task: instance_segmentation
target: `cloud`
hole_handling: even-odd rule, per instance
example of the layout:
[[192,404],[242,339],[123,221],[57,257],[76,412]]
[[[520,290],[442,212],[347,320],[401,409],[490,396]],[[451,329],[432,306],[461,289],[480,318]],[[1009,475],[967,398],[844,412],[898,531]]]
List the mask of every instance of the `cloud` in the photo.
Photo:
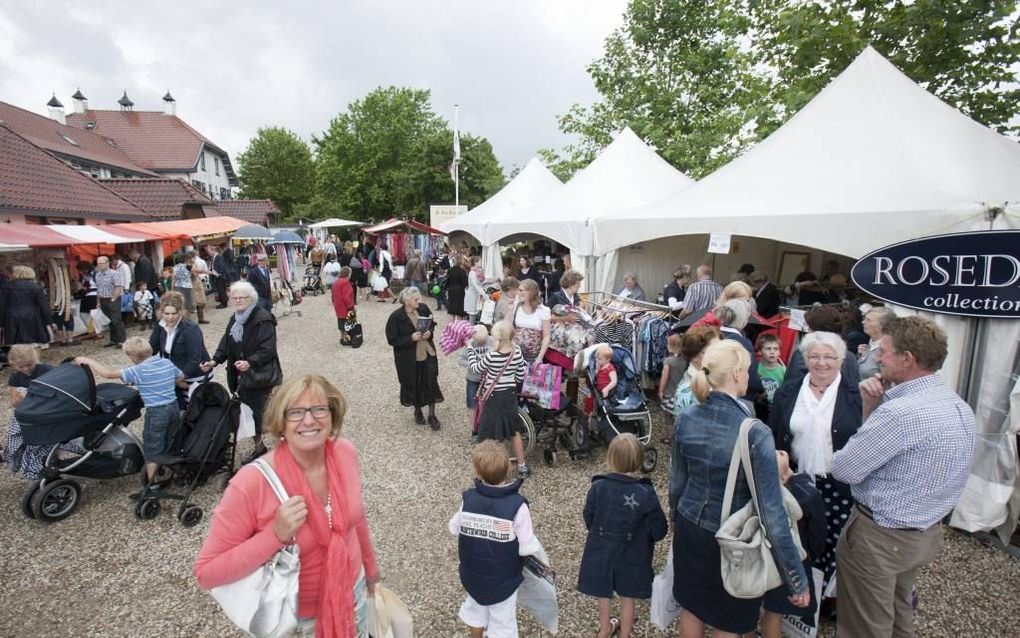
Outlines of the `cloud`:
[[626,0],[501,0],[410,0],[277,3],[259,0],[242,3],[223,1],[125,4],[100,0],[59,9],[51,2],[36,4],[0,0],[0,99],[42,113],[52,90],[70,108],[69,97],[79,85],[94,108],[112,108],[125,88],[139,110],[159,110],[161,97],[168,88],[178,101],[178,113],[201,132],[236,156],[259,126],[286,126],[307,138],[325,129],[335,113],[377,86],[396,85],[431,89],[435,111],[452,121],[454,104],[459,104],[461,129],[489,138],[507,173],[513,165],[522,165],[542,146],[559,147],[568,141],[557,129],[555,117],[576,102],[589,103],[598,97],[584,68],[600,54],[604,38],[620,23]]

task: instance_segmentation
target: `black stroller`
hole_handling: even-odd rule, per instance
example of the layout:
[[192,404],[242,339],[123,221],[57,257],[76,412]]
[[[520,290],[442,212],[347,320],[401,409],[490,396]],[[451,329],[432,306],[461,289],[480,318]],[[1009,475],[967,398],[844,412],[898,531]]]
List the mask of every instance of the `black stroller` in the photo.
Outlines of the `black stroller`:
[[597,360],[594,354],[590,357],[585,372],[586,381],[594,403],[593,415],[596,421],[596,433],[601,441],[607,444],[616,436],[624,432],[634,433],[644,447],[644,460],[641,470],[646,473],[652,472],[657,464],[657,450],[651,445],[652,429],[652,419],[640,385],[640,374],[637,370],[631,352],[623,346],[611,344],[613,352],[612,364],[616,370],[618,380],[617,385],[609,398],[604,398],[596,388]]
[[[203,517],[203,509],[188,502],[195,489],[213,475],[227,472],[224,487],[233,474],[237,431],[240,420],[241,403],[221,385],[213,382],[205,382],[195,388],[179,429],[167,454],[148,459],[147,462],[158,464],[151,482],[145,472],[141,473],[143,489],[136,497],[135,514],[141,520],[155,519],[161,511],[161,500],[181,500],[176,517],[186,527],[197,525]],[[172,493],[166,490],[171,482],[186,489],[183,494]]]
[[302,292],[315,295],[317,296],[325,292],[321,278],[321,267],[309,263],[306,267],[303,281]]
[[[81,500],[81,484],[65,475],[92,479],[112,479],[137,473],[144,465],[141,443],[125,426],[140,416],[142,404],[137,389],[114,383],[97,385],[90,369],[67,361],[31,382],[26,396],[15,412],[26,445],[54,446],[45,460],[42,478],[34,482],[22,498],[21,505],[24,516],[46,522],[59,521],[73,514]],[[77,441],[85,452],[81,454],[70,454],[60,450],[60,444]]]

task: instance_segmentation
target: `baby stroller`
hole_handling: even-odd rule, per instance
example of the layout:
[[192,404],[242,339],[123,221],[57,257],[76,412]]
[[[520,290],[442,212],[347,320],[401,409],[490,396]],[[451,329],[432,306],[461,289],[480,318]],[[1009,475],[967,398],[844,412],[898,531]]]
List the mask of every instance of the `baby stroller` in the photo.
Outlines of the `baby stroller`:
[[315,295],[323,294],[324,290],[320,275],[321,267],[309,263],[306,267],[304,277],[302,292]]
[[651,445],[652,429],[652,419],[640,385],[640,376],[630,351],[623,346],[612,344],[613,355],[612,362],[617,374],[617,384],[610,397],[604,398],[596,388],[597,360],[595,356],[591,356],[585,369],[585,378],[593,400],[593,416],[596,421],[596,434],[606,444],[623,432],[634,433],[644,447],[644,460],[641,470],[646,473],[653,472],[657,463],[657,450]]
[[[22,428],[22,435],[26,445],[54,446],[45,460],[42,478],[34,482],[22,497],[21,506],[24,516],[46,522],[54,522],[70,517],[81,503],[81,484],[65,476],[99,479],[112,479],[136,473],[142,468],[144,461],[141,444],[126,426],[141,415],[142,404],[137,389],[114,383],[97,385],[90,368],[66,362],[31,382],[25,398],[15,411],[15,416]],[[85,453],[73,455],[59,449],[60,444],[77,441]]]
[[[142,472],[142,491],[136,496],[135,515],[141,520],[155,519],[161,511],[161,500],[181,500],[176,517],[186,527],[197,525],[203,517],[203,509],[188,502],[195,489],[213,475],[224,472],[228,474],[224,487],[233,473],[237,431],[240,419],[241,404],[222,385],[206,381],[195,388],[179,429],[167,454],[146,460],[158,465],[151,482],[146,472]],[[183,494],[171,493],[163,489],[171,482],[186,488]]]

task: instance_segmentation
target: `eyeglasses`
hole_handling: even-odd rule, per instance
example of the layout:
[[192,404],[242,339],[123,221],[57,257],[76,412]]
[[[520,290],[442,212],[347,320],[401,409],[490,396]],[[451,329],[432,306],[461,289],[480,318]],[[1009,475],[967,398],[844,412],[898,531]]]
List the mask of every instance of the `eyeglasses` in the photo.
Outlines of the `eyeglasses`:
[[807,357],[807,360],[812,363],[821,363],[819,362],[833,363],[839,360],[838,357],[831,355],[812,355]]
[[306,408],[292,408],[285,411],[285,417],[288,422],[298,422],[303,421],[306,413],[310,413],[314,419],[323,419],[331,416],[331,410],[329,406],[321,406],[313,406]]
[[250,299],[250,296],[246,295],[242,296],[233,296],[229,297],[230,300],[235,301],[245,300]]

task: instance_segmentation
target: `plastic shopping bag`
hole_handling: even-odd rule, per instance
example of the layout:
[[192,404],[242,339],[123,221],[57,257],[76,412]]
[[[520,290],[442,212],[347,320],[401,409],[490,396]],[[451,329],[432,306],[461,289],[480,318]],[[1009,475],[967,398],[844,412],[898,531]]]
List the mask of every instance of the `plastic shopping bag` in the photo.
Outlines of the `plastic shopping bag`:
[[100,334],[105,331],[110,324],[110,319],[99,309],[97,308],[90,311],[90,314],[96,334]]
[[[781,632],[783,636],[790,638],[815,638],[817,631],[819,621],[820,605],[815,603],[814,622],[813,626],[809,625],[803,618],[797,616],[787,615],[782,617],[781,622]],[[811,568],[811,576],[814,580],[814,591],[817,592],[821,591],[822,583],[824,576],[824,572],[815,568]]]
[[491,299],[486,299],[482,306],[479,322],[483,324],[490,325],[493,323],[495,308],[496,310],[496,302]]
[[554,635],[558,633],[558,605],[555,587],[555,573],[549,566],[548,558],[544,549],[540,549],[538,553],[525,557],[525,567],[522,573],[524,580],[517,592],[517,600],[520,606],[531,612],[547,631]]
[[241,403],[241,408],[239,424],[236,439],[254,438],[255,434],[255,425],[252,408],[245,403]]
[[369,633],[374,638],[414,638],[413,619],[409,609],[403,601],[391,591],[381,585],[377,585],[375,597],[369,601],[370,607],[370,620]]
[[654,577],[652,587],[652,596],[650,602],[650,620],[652,624],[662,631],[666,631],[681,613],[682,609],[673,597],[673,582],[674,578],[673,561],[673,550],[671,545],[668,552],[666,563],[662,571]]
[[559,410],[561,399],[562,377],[562,368],[551,364],[543,363],[536,363],[526,375],[521,392],[522,396],[534,399],[539,406],[546,409]]

